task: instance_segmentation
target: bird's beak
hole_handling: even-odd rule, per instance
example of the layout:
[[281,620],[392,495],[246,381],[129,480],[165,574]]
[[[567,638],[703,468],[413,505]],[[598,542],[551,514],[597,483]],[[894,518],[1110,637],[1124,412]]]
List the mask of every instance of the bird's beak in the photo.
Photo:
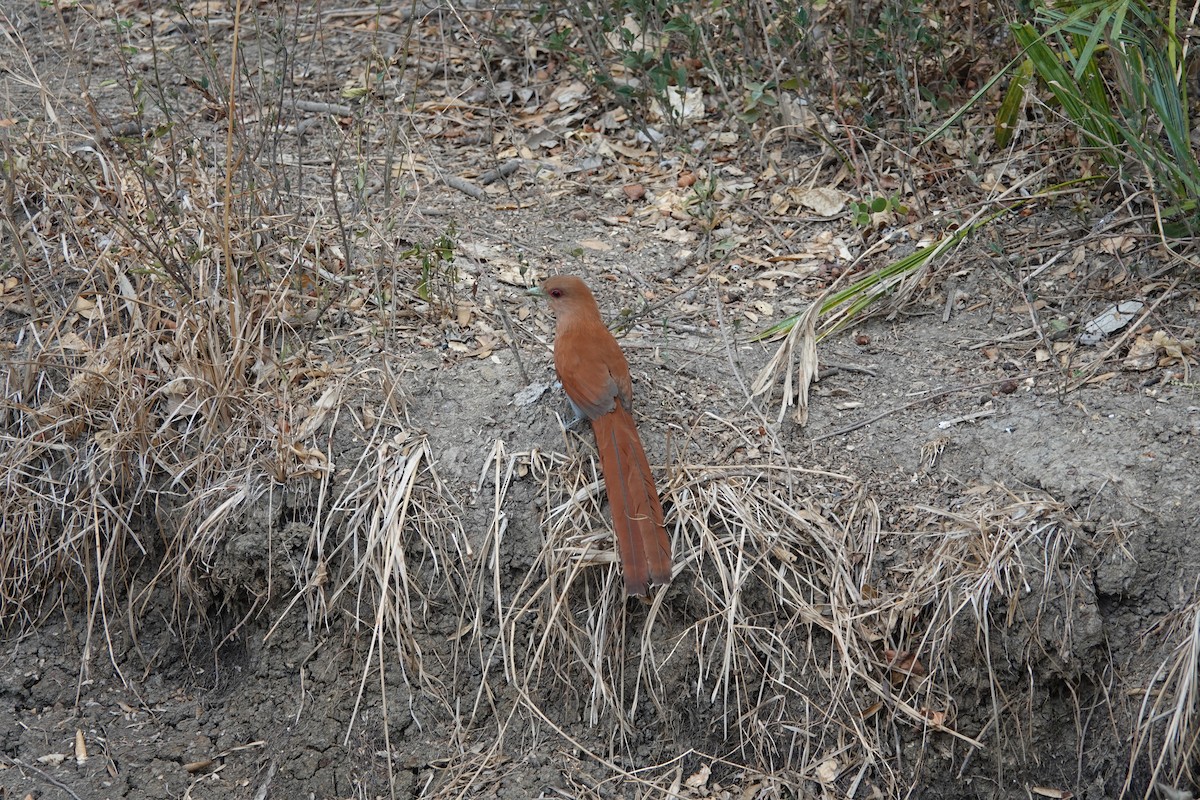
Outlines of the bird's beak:
[[526,295],[534,297],[542,298],[544,299],[547,295],[540,286],[534,286],[526,290]]

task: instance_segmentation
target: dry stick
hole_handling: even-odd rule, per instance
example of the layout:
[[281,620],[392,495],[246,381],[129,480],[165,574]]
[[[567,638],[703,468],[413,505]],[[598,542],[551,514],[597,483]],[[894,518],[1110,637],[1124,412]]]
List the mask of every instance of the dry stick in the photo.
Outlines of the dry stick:
[[354,112],[350,106],[330,103],[297,99],[291,99],[287,104],[298,110],[317,113],[326,113],[334,115],[348,117],[353,116]]
[[472,182],[460,177],[451,175],[443,176],[443,181],[446,185],[463,193],[477,200],[482,200],[485,196],[484,190],[477,186]]
[[840,362],[834,362],[827,359],[823,361],[827,367],[818,371],[818,380],[823,380],[840,372],[846,372],[866,375],[872,377],[877,377],[877,373],[875,369],[852,364]]
[[886,410],[866,419],[838,429],[810,438],[812,442],[847,434],[871,424],[885,417],[917,406],[932,400],[959,392],[989,387],[1012,380],[1039,377],[1051,374],[1048,370],[1030,373],[1026,373],[1016,377],[1011,376],[971,385],[952,387],[935,392],[903,405]]
[[489,295],[492,299],[494,305],[500,314],[502,323],[508,338],[509,346],[514,355],[519,374],[523,385],[528,386],[530,382],[528,375],[523,365],[514,330],[510,317],[506,310],[497,299],[493,287],[489,285],[488,290]]
[[75,800],[83,800],[71,788],[48,773],[33,765],[0,753],[0,758],[3,758],[19,769],[27,769],[36,773],[56,787],[67,793]]
[[[337,183],[345,140],[343,139],[339,144],[330,172],[330,186],[331,198],[345,255],[346,271],[350,272],[353,255],[351,244],[338,200]],[[318,308],[305,338],[306,346],[310,345],[312,338],[316,334],[319,322],[332,306],[342,298],[351,282],[348,277],[345,281],[334,279],[338,289],[330,293],[328,298]],[[318,271],[324,275],[328,273],[318,266]]]
[[505,178],[518,170],[524,164],[524,159],[520,158],[513,158],[501,164],[495,168],[487,171],[479,175],[478,179],[480,183],[486,186],[500,179]]

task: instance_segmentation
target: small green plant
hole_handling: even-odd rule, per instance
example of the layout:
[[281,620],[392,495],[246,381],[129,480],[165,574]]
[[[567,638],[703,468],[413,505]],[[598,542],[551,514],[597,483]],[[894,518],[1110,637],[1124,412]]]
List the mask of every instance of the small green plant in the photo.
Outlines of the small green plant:
[[402,259],[415,258],[420,262],[420,277],[415,288],[416,295],[445,313],[452,305],[453,292],[458,280],[458,272],[454,262],[456,228],[451,222],[444,232],[428,245],[416,243],[399,254]]
[[790,78],[781,82],[771,81],[764,82],[758,81],[748,81],[744,84],[746,89],[741,110],[737,115],[742,121],[751,124],[757,121],[765,114],[769,113],[779,106],[778,91],[783,90],[796,91],[800,86],[799,80],[795,78]]
[[879,196],[867,200],[859,201],[850,204],[856,225],[865,228],[870,226],[872,222],[872,215],[889,211],[901,215],[906,214],[908,209],[901,203],[898,196],[894,195],[889,197]]
[[[546,41],[548,51],[564,56],[573,71],[586,81],[611,93],[633,118],[642,120],[654,101],[670,124],[678,122],[676,109],[669,100],[667,86],[685,88],[688,76],[677,42],[688,41],[688,52],[694,52],[698,45],[698,26],[686,13],[665,0],[618,0],[609,3],[587,4],[566,3],[558,8],[570,24],[557,23]],[[548,6],[536,16],[543,22],[552,20],[554,16]],[[620,67],[613,68],[614,57]]]

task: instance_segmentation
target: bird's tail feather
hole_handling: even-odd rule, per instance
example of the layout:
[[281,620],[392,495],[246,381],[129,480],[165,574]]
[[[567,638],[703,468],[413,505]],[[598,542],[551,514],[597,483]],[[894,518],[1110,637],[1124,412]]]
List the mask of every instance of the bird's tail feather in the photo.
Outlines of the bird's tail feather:
[[667,584],[671,577],[671,547],[663,522],[663,513],[648,461],[632,416],[618,403],[613,411],[592,420],[622,564],[627,595],[646,596],[650,584]]

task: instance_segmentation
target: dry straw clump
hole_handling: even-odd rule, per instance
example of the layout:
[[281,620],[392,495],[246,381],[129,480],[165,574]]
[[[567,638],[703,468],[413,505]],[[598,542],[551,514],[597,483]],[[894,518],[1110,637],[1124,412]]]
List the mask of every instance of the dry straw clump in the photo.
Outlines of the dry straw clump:
[[[7,449],[2,466],[6,495],[3,530],[14,537],[15,557],[5,572],[4,618],[29,610],[29,597],[69,573],[89,583],[88,597],[102,610],[111,577],[127,571],[130,555],[146,556],[156,543],[145,542],[144,515],[162,512],[164,503],[188,504],[187,490],[223,468],[217,420],[244,416],[246,395],[220,388],[211,316],[161,269],[140,235],[150,208],[141,185],[112,158],[90,147],[81,152],[30,130],[23,141],[7,143],[9,211],[21,245],[25,302],[8,320],[14,346],[3,375]],[[153,499],[154,475],[171,477]]]
[[[887,530],[865,488],[848,476],[807,469],[764,466],[684,465],[674,470],[665,497],[678,560],[676,582],[646,605],[626,602],[600,505],[602,490],[591,455],[571,448],[567,455],[535,451],[509,454],[497,444],[486,481],[493,489],[493,525],[475,563],[475,606],[495,608],[495,635],[477,629],[475,656],[486,678],[472,707],[487,710],[495,677],[516,688],[515,703],[498,724],[496,754],[516,717],[560,732],[578,721],[610,733],[593,756],[620,772],[602,753],[636,749],[648,729],[675,730],[699,707],[708,718],[707,758],[761,766],[766,774],[797,775],[851,797],[865,785],[896,792],[902,779],[899,729],[942,735],[966,754],[983,748],[998,727],[1008,730],[1021,713],[1002,697],[1013,675],[992,672],[1000,648],[1024,665],[1051,658],[1064,670],[1073,657],[1076,604],[1061,599],[1081,592],[1075,549],[1079,529],[1065,509],[1040,496],[1015,496],[993,486],[966,493],[951,512],[914,511],[912,530]],[[528,480],[535,480],[543,516],[543,547],[522,577],[506,571],[503,554],[511,536],[508,494]],[[990,719],[960,729],[954,688],[961,670],[983,670],[994,695]],[[1011,630],[1054,626],[1054,638],[1027,637],[1024,653],[1012,653]],[[663,789],[679,777],[676,769],[662,763],[653,782]]]
[[[86,616],[81,674],[106,650],[114,668],[151,667],[163,652],[139,651],[147,618],[191,648],[203,634],[225,642],[281,597],[304,609],[307,625],[365,632],[369,657],[361,681],[395,661],[409,688],[449,704],[444,675],[421,642],[432,609],[451,608],[451,618],[465,616],[457,586],[470,555],[455,499],[433,469],[429,444],[405,417],[401,389],[378,352],[408,321],[441,302],[442,285],[413,290],[422,265],[406,264],[393,245],[407,235],[391,191],[404,151],[400,122],[390,117],[371,130],[388,139],[386,160],[358,152],[343,164],[344,144],[355,139],[333,115],[354,116],[346,105],[294,102],[290,60],[275,60],[275,51],[214,42],[206,20],[171,20],[190,35],[162,40],[149,19],[96,21],[88,16],[108,9],[43,9],[48,28],[4,25],[4,43],[14,57],[4,85],[23,99],[0,128],[0,229],[14,258],[0,283],[3,340],[0,367],[0,623],[11,631],[59,612]],[[55,38],[67,67],[93,63],[89,44],[115,58],[113,80],[94,87],[92,73],[44,80],[19,31]],[[258,26],[292,49],[324,18],[319,14]],[[180,98],[176,79],[203,97],[199,111]],[[383,190],[369,208],[357,176]],[[300,158],[300,136],[318,155]],[[357,246],[379,259],[354,258]],[[234,23],[266,23],[250,14]]]
[[1182,786],[1196,785],[1197,780],[1196,767],[1200,741],[1200,602],[1193,601],[1161,621],[1147,639],[1152,642],[1178,643],[1157,666],[1138,705],[1135,729],[1124,793],[1129,793],[1136,775],[1148,774],[1146,799],[1158,792],[1167,797],[1177,796]]
[[[385,401],[361,427],[375,431],[377,452],[409,457],[407,446],[383,447],[380,433],[407,427],[388,398],[391,379],[345,355],[377,348],[369,321],[381,309],[323,279],[344,268],[341,229],[317,208],[268,215],[270,183],[259,173],[259,190],[229,197],[230,182],[200,146],[166,134],[126,141],[75,140],[33,124],[5,139],[5,223],[19,256],[17,273],[5,284],[6,349],[0,380],[3,446],[0,474],[5,500],[0,511],[0,618],[7,624],[30,623],[48,610],[41,602],[66,603],[74,586],[96,631],[118,618],[132,630],[166,591],[173,620],[181,629],[225,606],[258,612],[281,591],[320,583],[334,545],[324,513],[337,484],[330,436],[348,406]],[[262,516],[261,569],[231,565],[231,533],[245,515]],[[335,298],[352,326],[349,334],[320,322]],[[338,496],[335,510],[365,524],[362,498]],[[379,542],[369,539],[359,547],[343,547],[356,558],[368,558]],[[308,535],[277,537],[286,526],[308,525]],[[419,531],[433,523],[416,514],[401,520]]]

